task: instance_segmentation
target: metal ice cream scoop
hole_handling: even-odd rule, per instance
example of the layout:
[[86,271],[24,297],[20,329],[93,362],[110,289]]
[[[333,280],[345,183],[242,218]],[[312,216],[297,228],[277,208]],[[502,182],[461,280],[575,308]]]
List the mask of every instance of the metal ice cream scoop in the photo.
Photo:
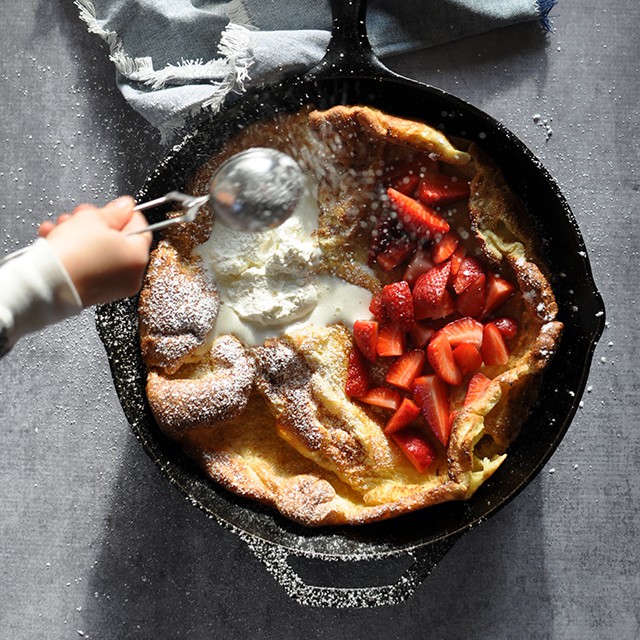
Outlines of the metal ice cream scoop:
[[209,202],[217,219],[230,228],[247,231],[258,231],[276,227],[287,219],[296,207],[304,190],[304,181],[301,169],[290,156],[271,148],[255,147],[234,155],[221,165],[210,180],[207,195],[198,197],[188,195],[175,191],[162,197],[136,206],[135,210],[141,211],[170,202],[179,202],[186,211],[183,215],[158,222],[132,233],[140,233],[163,228],[177,223],[193,221],[200,208]]

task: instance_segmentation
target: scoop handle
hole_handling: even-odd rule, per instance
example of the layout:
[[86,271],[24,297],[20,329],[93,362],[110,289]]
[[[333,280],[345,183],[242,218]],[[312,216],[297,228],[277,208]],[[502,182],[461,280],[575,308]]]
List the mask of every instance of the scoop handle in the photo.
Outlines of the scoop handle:
[[[305,582],[288,561],[291,556],[304,557],[312,557],[248,535],[243,535],[245,542],[290,597],[298,603],[306,606],[340,608],[366,608],[397,604],[409,598],[451,548],[460,535],[455,535],[411,550],[392,554],[399,558],[408,555],[413,561],[393,584],[362,587],[337,587],[312,585]],[[350,562],[371,562],[389,557],[389,555],[372,555],[359,559],[334,557],[326,558],[327,562],[344,562],[346,574]]]
[[186,213],[180,216],[172,218],[168,218],[128,233],[128,236],[140,234],[149,231],[156,231],[183,222],[190,222],[194,219],[198,209],[209,201],[209,196],[194,197],[177,191],[173,191],[159,198],[139,204],[134,207],[134,211],[142,211],[153,208],[171,202],[177,202],[186,209]]

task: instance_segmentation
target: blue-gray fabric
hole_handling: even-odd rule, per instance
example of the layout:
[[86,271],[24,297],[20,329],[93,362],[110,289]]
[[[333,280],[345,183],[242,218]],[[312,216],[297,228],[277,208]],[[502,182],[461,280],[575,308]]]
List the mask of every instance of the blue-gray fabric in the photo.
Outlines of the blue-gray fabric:
[[[238,94],[248,87],[278,81],[288,74],[310,68],[322,58],[329,39],[331,13],[328,0],[165,0],[75,0],[90,28],[109,42],[118,77],[118,85],[128,102],[167,137],[171,131],[179,128],[186,118],[203,107],[216,109],[231,95]],[[538,20],[546,26],[548,9],[555,3],[545,0],[369,0],[367,24],[370,42],[380,58],[439,44],[523,21]]]

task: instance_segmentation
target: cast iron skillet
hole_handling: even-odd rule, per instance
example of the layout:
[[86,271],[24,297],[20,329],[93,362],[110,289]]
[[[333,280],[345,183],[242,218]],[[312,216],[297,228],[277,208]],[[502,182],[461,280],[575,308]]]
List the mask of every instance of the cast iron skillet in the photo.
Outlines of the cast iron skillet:
[[[554,180],[522,142],[496,120],[461,100],[437,89],[392,73],[379,62],[370,47],[365,26],[366,3],[361,0],[331,0],[334,22],[326,58],[311,72],[246,94],[232,105],[203,122],[171,150],[138,194],[138,201],[156,198],[173,189],[181,189],[195,169],[243,126],[279,112],[292,112],[311,102],[321,109],[338,104],[367,104],[400,116],[422,119],[450,134],[476,141],[500,164],[511,187],[521,197],[544,245],[565,330],[557,355],[544,375],[539,398],[517,441],[509,448],[507,461],[468,502],[439,505],[385,522],[355,527],[307,529],[288,521],[275,512],[231,494],[207,479],[172,441],[163,436],[155,424],[144,394],[146,372],[139,353],[136,298],[104,306],[97,311],[97,326],[108,355],[117,392],[132,429],[162,473],[198,507],[238,533],[243,538],[292,597],[303,603],[317,606],[358,607],[398,602],[410,595],[463,532],[495,513],[530,482],[557,448],[575,413],[586,383],[592,355],[605,323],[604,306],[593,280],[583,240],[568,205]],[[327,587],[307,585],[289,563],[290,556],[351,561],[381,559],[409,555],[412,562],[395,583],[372,587]]]

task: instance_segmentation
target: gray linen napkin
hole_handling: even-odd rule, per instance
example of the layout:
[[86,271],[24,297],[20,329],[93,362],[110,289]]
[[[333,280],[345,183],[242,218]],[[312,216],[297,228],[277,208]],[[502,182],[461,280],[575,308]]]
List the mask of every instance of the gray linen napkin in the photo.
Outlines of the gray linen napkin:
[[[288,74],[304,71],[321,60],[329,40],[331,16],[328,0],[74,0],[90,30],[107,41],[117,72],[117,83],[127,102],[160,131],[163,140],[169,141],[188,119],[204,109],[218,110],[225,100],[251,87],[278,81]],[[369,0],[367,23],[369,37],[375,52],[380,57],[416,50],[523,21],[538,20],[544,29],[549,29],[548,15],[556,0]]]

